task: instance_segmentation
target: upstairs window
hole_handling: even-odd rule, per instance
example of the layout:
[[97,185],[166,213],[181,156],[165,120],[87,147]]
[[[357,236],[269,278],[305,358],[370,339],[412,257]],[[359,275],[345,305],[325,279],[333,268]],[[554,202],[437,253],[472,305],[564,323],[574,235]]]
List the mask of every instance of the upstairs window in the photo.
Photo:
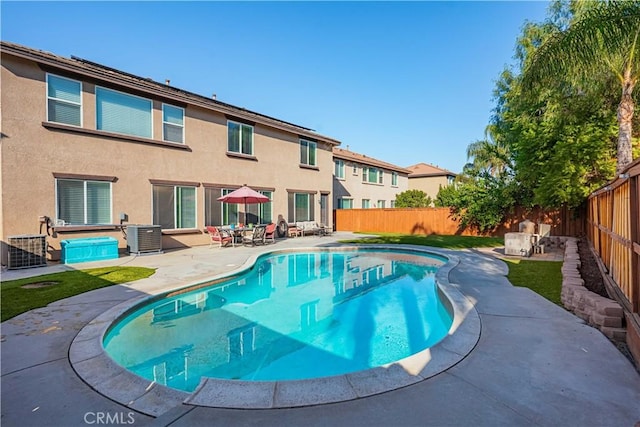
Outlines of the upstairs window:
[[396,172],[392,172],[392,181],[391,185],[393,186],[397,186],[398,184],[398,173]]
[[253,136],[254,130],[253,126],[232,121],[228,121],[228,152],[243,154],[248,155],[253,155]]
[[345,166],[343,161],[341,160],[336,160],[335,163],[335,170],[334,175],[335,173],[336,178],[343,179],[345,178]]
[[165,141],[179,143],[184,143],[184,109],[179,107],[163,104],[163,140]]
[[362,181],[366,183],[374,183],[383,184],[383,172],[377,168],[367,167],[363,167],[363,172]]
[[313,166],[317,166],[317,161],[316,157],[317,151],[317,143],[312,141],[301,139],[300,142],[300,163],[306,165]]
[[68,179],[56,179],[56,193],[57,219],[63,221],[65,225],[89,225],[110,224],[112,216],[111,213],[111,182]]
[[96,101],[97,129],[105,131],[147,138],[152,138],[152,104],[151,100],[100,87],[96,87]]
[[47,121],[52,122],[75,126],[82,126],[81,115],[82,108],[81,97],[81,82],[49,74],[46,75],[47,84]]

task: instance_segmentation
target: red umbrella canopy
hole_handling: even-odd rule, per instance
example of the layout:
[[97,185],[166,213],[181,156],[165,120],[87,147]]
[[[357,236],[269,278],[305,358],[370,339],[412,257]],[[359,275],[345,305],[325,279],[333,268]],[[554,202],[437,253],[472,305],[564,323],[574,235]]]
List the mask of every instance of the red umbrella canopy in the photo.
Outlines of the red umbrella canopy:
[[244,203],[244,219],[246,224],[247,216],[247,210],[246,205],[248,204],[265,203],[271,201],[268,197],[256,191],[245,185],[240,188],[224,196],[218,198],[217,200],[228,203]]
[[265,203],[271,201],[268,197],[256,191],[246,185],[224,196],[218,198],[217,200],[228,203],[243,203],[248,204],[261,203]]

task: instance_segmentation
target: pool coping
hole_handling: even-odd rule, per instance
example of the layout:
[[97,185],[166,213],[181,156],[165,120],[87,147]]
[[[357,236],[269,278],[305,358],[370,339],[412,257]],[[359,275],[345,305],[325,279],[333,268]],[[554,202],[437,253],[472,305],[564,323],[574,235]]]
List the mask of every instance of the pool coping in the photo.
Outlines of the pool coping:
[[[173,408],[182,404],[207,407],[243,409],[263,409],[311,406],[353,400],[391,391],[423,381],[445,371],[458,363],[471,352],[479,340],[481,327],[480,318],[472,303],[458,290],[458,286],[449,281],[449,273],[460,264],[460,259],[455,255],[427,247],[417,247],[409,245],[342,245],[332,248],[341,250],[374,249],[391,249],[433,254],[449,260],[436,272],[436,283],[451,305],[453,312],[453,323],[447,336],[434,346],[395,362],[376,368],[336,376],[313,379],[278,381],[246,381],[203,378],[197,388],[191,393],[174,389],[137,376],[119,365],[108,356],[103,347],[103,338],[112,324],[139,303],[165,293],[202,284],[202,279],[195,283],[178,285],[161,291],[153,295],[143,295],[121,303],[104,312],[90,322],[76,335],[69,349],[69,361],[76,374],[94,390],[110,399],[139,412],[156,417]],[[215,280],[238,274],[253,266],[260,256],[281,252],[320,251],[317,247],[268,251],[251,255],[243,264],[233,271],[213,276],[209,280]]]

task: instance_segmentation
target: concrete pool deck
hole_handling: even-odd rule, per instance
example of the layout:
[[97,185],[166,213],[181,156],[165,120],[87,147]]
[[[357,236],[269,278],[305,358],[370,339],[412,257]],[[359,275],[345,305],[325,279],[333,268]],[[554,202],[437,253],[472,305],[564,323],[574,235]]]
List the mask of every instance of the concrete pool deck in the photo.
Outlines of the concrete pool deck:
[[[2,323],[2,424],[8,426],[68,426],[98,424],[168,425],[177,426],[210,425],[383,425],[387,426],[440,425],[500,425],[633,426],[640,418],[640,376],[628,360],[598,331],[567,311],[549,302],[528,289],[513,287],[506,278],[507,268],[503,261],[477,251],[438,251],[454,255],[461,261],[448,274],[449,283],[460,292],[477,313],[481,331],[475,347],[458,363],[425,380],[388,392],[346,401],[306,407],[271,409],[222,409],[182,403],[166,405],[172,400],[161,387],[151,386],[146,394],[135,400],[144,413],[123,405],[97,392],[78,376],[70,360],[70,349],[79,332],[93,320],[121,303],[182,285],[198,282],[236,269],[262,248],[210,248],[203,246],[141,257],[122,257],[111,262],[83,263],[70,266],[59,265],[25,270],[3,271],[2,280],[44,274],[49,272],[106,265],[135,265],[158,268],[154,276],[126,285],[112,286],[53,303],[47,307],[28,312]],[[350,233],[336,233],[332,236],[286,239],[265,247],[266,251],[294,248],[334,245],[337,240],[350,237]],[[94,373],[106,384],[123,372],[96,369]],[[119,384],[114,390],[124,397],[131,392]]]

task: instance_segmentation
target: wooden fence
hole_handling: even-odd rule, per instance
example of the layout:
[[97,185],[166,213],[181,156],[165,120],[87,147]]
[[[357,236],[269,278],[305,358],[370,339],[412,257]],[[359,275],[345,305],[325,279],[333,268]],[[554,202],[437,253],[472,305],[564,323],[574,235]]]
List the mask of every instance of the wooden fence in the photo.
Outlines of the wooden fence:
[[519,223],[527,219],[536,223],[541,222],[552,225],[551,234],[563,236],[577,236],[585,233],[585,214],[567,209],[562,209],[555,211],[544,211],[540,209],[527,210],[523,208],[517,208],[507,221],[491,233],[481,233],[473,229],[461,229],[459,221],[452,219],[449,208],[391,208],[387,209],[343,209],[334,211],[335,215],[334,222],[337,231],[382,232],[413,234],[464,235],[489,235],[502,237],[506,232],[519,232]]
[[598,263],[603,272],[608,293],[623,307],[626,323],[626,342],[636,362],[640,367],[640,187],[640,158],[626,168],[618,178],[591,195],[588,200],[587,236],[594,250],[599,258]]
[[634,162],[616,179],[603,188],[593,193],[588,200],[587,236],[605,268],[606,272],[618,295],[619,302],[624,305],[626,310],[638,314],[640,304],[640,158]]

